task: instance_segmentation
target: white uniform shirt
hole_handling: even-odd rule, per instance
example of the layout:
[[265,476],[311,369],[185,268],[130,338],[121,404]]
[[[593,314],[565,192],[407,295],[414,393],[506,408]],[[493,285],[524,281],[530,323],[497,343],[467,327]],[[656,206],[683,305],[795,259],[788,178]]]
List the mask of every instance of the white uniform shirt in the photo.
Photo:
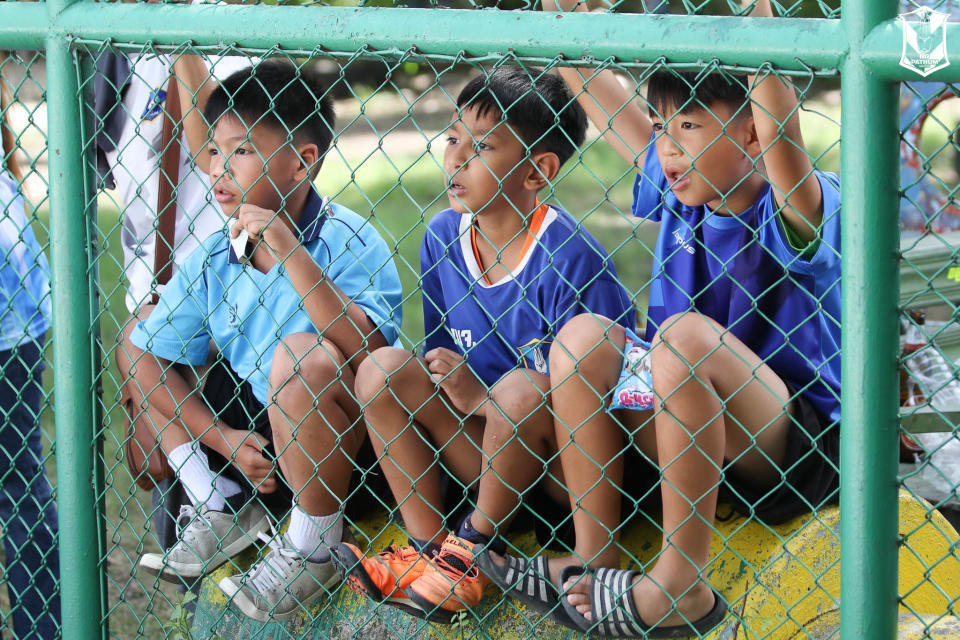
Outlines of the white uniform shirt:
[[[150,53],[131,58],[131,78],[121,106],[130,117],[114,149],[107,154],[122,209],[122,240],[125,274],[129,284],[125,302],[130,312],[149,299],[154,276],[156,213],[164,103],[172,62],[170,57]],[[207,236],[223,227],[225,220],[219,205],[210,199],[208,176],[197,168],[190,166],[190,150],[185,135],[181,139],[180,172],[177,200],[175,243],[173,257],[175,264],[181,263]],[[222,79],[234,72],[250,65],[250,59],[242,57],[209,59],[213,76]]]

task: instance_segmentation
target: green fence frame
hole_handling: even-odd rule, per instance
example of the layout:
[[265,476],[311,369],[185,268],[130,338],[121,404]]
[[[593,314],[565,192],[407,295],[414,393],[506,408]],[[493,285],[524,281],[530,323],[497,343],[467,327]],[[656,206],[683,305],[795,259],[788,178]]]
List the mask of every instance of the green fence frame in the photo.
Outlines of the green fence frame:
[[[902,32],[896,22],[897,0],[846,0],[841,19],[778,18],[757,29],[755,19],[732,17],[604,14],[542,14],[533,12],[373,8],[135,4],[103,3],[86,0],[49,0],[45,3],[0,2],[0,48],[44,50],[47,59],[54,359],[55,375],[57,461],[61,538],[63,637],[72,640],[99,638],[104,631],[95,459],[90,436],[96,432],[94,326],[78,320],[77,310],[95,305],[89,279],[95,273],[86,222],[92,186],[84,171],[84,105],[77,98],[85,69],[72,43],[88,38],[172,47],[190,42],[198,46],[282,47],[310,51],[362,51],[491,56],[512,52],[519,56],[564,56],[569,60],[635,59],[693,63],[714,59],[724,64],[756,67],[768,62],[783,71],[836,70],[842,75],[843,144],[842,148],[843,202],[843,242],[843,445],[841,454],[842,566],[842,636],[851,638],[892,639],[896,637],[898,520],[896,509],[896,439],[898,420],[898,276],[899,228],[897,92],[900,82],[917,78],[899,65]],[[931,81],[960,81],[960,63],[928,76]],[[948,50],[960,51],[960,25],[947,25]],[[463,31],[463,23],[481,20],[486,28]],[[862,170],[868,157],[872,171]]]

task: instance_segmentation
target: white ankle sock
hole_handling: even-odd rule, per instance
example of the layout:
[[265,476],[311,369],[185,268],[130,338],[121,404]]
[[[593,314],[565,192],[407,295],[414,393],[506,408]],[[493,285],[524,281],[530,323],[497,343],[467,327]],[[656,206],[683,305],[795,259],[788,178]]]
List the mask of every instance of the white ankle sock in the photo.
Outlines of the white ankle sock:
[[221,511],[225,509],[225,498],[240,492],[240,487],[237,483],[227,478],[215,475],[210,468],[208,459],[204,451],[193,443],[185,443],[172,450],[168,457],[168,463],[185,489],[188,496],[194,505],[205,504],[211,510]]
[[298,506],[294,505],[291,511],[287,536],[294,549],[313,562],[324,562],[330,559],[329,548],[339,543],[342,539],[343,525],[343,517],[341,512],[323,516],[311,516]]

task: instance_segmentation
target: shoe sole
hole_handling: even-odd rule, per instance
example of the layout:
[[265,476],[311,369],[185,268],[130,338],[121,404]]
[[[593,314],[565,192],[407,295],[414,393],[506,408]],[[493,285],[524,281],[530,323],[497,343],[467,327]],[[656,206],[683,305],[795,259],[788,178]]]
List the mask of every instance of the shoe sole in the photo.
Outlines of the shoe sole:
[[[443,609],[442,606],[432,602],[415,591],[408,587],[404,590],[408,598],[417,609],[418,613],[410,613],[417,617],[429,621],[444,624],[452,624],[456,616],[462,611],[466,611],[469,609],[465,608],[454,611]],[[451,592],[449,599],[457,599]]]
[[208,561],[201,565],[164,562],[162,555],[143,556],[137,566],[145,572],[167,582],[175,584],[181,584],[186,580],[195,580],[216,570],[236,555],[253,545],[258,534],[269,530],[270,525],[268,516],[264,515],[254,528],[223,549],[219,551]]
[[262,611],[243,594],[243,586],[239,587],[231,580],[233,576],[222,579],[218,584],[230,603],[246,616],[256,621],[265,623],[270,621],[287,622],[296,618],[302,613],[307,613],[314,604],[341,581],[340,577],[335,574],[324,584],[320,590],[306,602],[288,612],[282,613]]
[[377,585],[373,583],[363,566],[361,557],[357,557],[356,553],[348,546],[342,543],[331,550],[335,568],[344,581],[353,589],[379,603],[388,599]]

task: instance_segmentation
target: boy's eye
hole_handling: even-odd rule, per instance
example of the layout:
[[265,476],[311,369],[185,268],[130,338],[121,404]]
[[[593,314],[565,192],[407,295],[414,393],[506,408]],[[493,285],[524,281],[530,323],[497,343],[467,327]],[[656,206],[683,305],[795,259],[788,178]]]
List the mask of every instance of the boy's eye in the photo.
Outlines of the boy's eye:
[[475,145],[475,149],[478,151],[483,151],[491,149],[491,147],[488,143],[482,142],[477,142]]
[[683,121],[681,124],[681,128],[684,129],[692,129],[696,128],[697,125],[695,123],[688,121]]
[[448,145],[453,145],[458,143],[458,139],[456,137],[452,136],[447,136],[446,141]]
[[655,122],[651,124],[654,132],[661,132],[663,129],[663,123],[659,122]]

